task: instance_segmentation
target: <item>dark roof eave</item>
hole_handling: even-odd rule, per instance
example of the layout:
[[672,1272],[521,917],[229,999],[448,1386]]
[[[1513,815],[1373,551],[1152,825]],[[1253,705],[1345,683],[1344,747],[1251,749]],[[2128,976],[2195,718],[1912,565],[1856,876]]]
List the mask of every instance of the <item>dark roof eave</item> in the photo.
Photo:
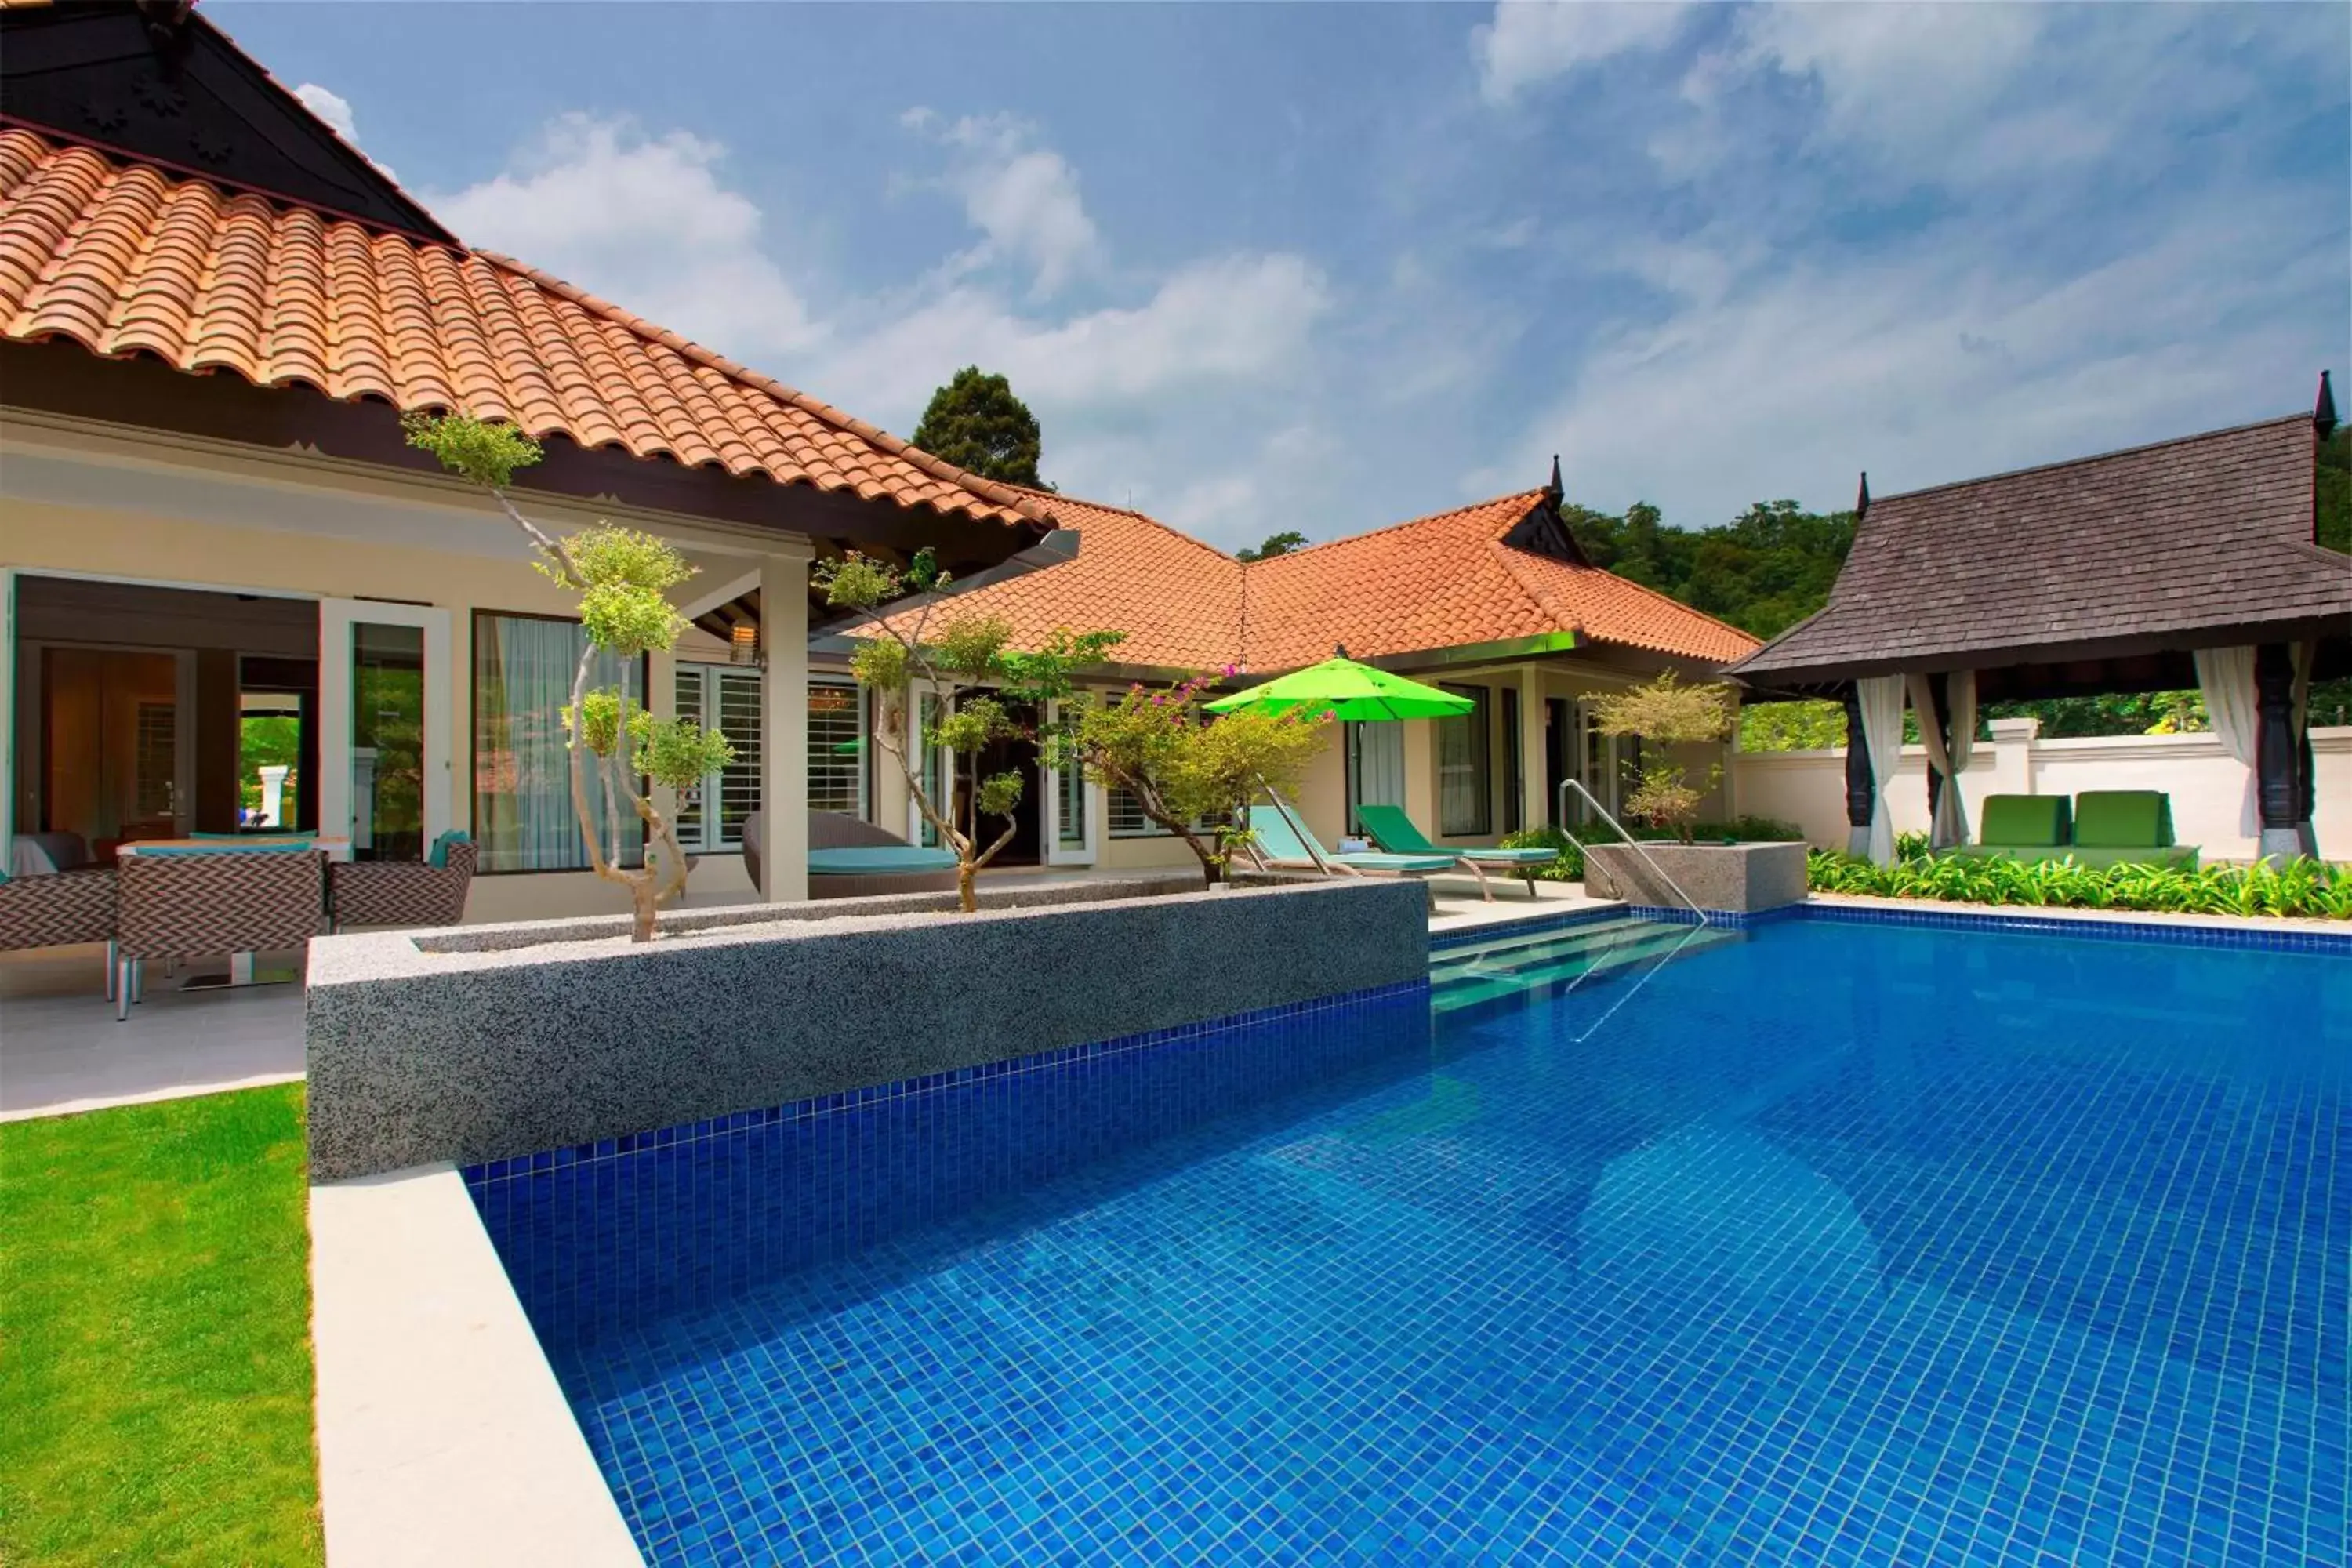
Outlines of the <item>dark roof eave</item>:
[[1766,662],[1770,647],[1727,668],[1724,673],[1741,684],[1759,690],[1824,689],[1872,676],[2068,664],[2163,652],[2257,644],[2352,638],[2352,622],[2339,613],[2130,634],[2115,637],[2011,644],[1843,660]]

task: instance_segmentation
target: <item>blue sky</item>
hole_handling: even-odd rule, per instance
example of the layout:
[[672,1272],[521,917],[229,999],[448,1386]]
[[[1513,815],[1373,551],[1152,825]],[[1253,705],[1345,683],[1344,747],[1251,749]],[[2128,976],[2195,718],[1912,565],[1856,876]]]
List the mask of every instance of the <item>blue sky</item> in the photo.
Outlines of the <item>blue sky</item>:
[[2307,406],[2317,368],[2352,365],[2352,10],[2341,5],[271,5],[208,0],[205,12],[325,111],[468,242],[513,254],[887,427],[909,431],[931,389],[966,362],[1005,372],[1042,418],[1047,475],[1070,492],[1141,507],[1228,547],[1289,527],[1327,539],[1538,482],[1558,450],[1572,500],[1614,510],[1645,498],[1687,527],[1724,521],[1758,498],[1848,505],[1860,468],[1882,494]]

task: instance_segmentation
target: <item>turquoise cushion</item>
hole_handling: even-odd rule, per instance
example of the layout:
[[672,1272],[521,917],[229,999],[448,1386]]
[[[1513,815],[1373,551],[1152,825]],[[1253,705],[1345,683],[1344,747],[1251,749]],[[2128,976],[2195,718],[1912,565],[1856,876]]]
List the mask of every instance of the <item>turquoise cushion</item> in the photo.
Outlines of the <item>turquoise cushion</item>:
[[260,829],[251,833],[242,832],[221,833],[193,830],[187,837],[195,839],[210,841],[233,842],[255,837],[311,841],[318,836],[314,831]]
[[463,830],[450,830],[436,837],[428,854],[428,864],[433,867],[446,868],[448,863],[449,847],[457,844],[467,844],[471,842],[469,834]]
[[1474,848],[1456,851],[1462,858],[1486,864],[1513,865],[1549,863],[1558,858],[1559,852],[1555,849],[1540,847],[1519,848]]
[[124,851],[134,855],[166,857],[203,855],[278,853],[316,853],[316,846],[310,843],[287,840],[238,843],[224,840],[215,842],[163,845],[132,843],[122,847]]
[[950,850],[908,846],[871,846],[834,848],[819,848],[808,850],[808,869],[812,875],[843,876],[907,874],[956,869],[959,858]]
[[1450,853],[1435,855],[1410,855],[1375,853],[1328,854],[1327,858],[1335,863],[1369,870],[1433,871],[1452,868],[1455,864],[1455,857]]

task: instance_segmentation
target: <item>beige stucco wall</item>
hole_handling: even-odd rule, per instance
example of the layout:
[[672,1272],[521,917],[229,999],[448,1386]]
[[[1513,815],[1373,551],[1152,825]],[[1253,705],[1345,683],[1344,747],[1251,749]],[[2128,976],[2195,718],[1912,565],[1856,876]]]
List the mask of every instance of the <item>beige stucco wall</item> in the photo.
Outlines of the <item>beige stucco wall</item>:
[[[487,499],[456,482],[398,475],[296,454],[252,454],[211,444],[12,415],[0,416],[0,568],[108,577],[163,586],[427,604],[449,612],[452,648],[441,692],[450,713],[451,826],[472,829],[472,622],[475,610],[568,616],[574,602],[533,569],[524,541]],[[561,532],[606,518],[665,534],[702,562],[757,563],[763,551],[805,554],[805,541],[621,509],[587,509],[532,500],[532,521]],[[474,921],[625,910],[625,893],[584,872],[478,877],[467,912]],[[698,868],[688,901],[702,903],[751,896],[739,857],[707,857]],[[0,681],[0,737],[5,737],[11,792],[21,802],[19,688],[22,680]],[[673,702],[668,658],[655,656],[648,685],[657,712]],[[136,626],[108,629],[106,641],[136,644]]]
[[[2169,795],[2178,841],[2200,847],[2207,860],[2252,860],[2259,851],[2254,839],[2238,831],[2246,769],[2227,755],[2210,734],[2104,737],[2047,740],[2025,737],[2019,723],[2000,721],[2006,739],[1978,742],[1960,783],[1974,829],[1977,805],[1989,794],[2068,795],[2092,790],[2160,790]],[[1741,811],[1794,822],[1816,846],[1843,848],[1848,839],[1844,801],[1844,753],[1842,749],[1740,754],[1733,764]],[[2352,859],[2352,726],[2312,731],[2317,784],[2315,825],[2323,856]],[[1888,796],[1894,826],[1901,833],[1928,830],[1925,748],[1907,747]]]

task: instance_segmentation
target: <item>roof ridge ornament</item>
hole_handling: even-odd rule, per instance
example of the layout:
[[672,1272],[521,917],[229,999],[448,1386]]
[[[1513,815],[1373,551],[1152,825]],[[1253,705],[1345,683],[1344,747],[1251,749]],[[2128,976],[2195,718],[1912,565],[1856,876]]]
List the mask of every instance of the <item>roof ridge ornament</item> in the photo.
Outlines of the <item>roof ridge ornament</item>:
[[1564,490],[1559,457],[1556,452],[1552,458],[1549,479],[1545,488],[1545,493],[1556,508],[1564,498]]
[[1861,473],[1854,511],[1858,522],[1865,519],[1872,500],[1868,488],[1866,469]]
[[2319,437],[2323,440],[2332,435],[2338,424],[2337,412],[2333,395],[2330,374],[2326,368],[2320,374],[2318,388],[2313,414],[2313,420]]

